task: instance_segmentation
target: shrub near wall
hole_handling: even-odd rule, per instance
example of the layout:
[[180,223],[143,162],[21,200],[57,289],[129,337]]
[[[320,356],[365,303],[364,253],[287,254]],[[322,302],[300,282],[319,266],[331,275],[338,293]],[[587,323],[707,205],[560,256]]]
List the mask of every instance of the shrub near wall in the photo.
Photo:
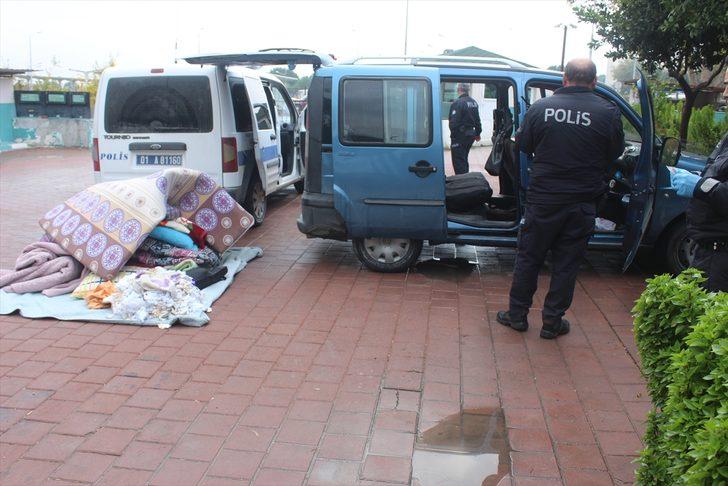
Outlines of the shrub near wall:
[[649,485],[698,484],[728,484],[728,293],[707,293],[699,286],[703,279],[696,270],[688,270],[674,279],[666,275],[649,279],[647,288],[635,305],[635,334],[645,376],[654,407],[649,416],[644,440],[646,445],[641,454],[637,478],[639,483]]

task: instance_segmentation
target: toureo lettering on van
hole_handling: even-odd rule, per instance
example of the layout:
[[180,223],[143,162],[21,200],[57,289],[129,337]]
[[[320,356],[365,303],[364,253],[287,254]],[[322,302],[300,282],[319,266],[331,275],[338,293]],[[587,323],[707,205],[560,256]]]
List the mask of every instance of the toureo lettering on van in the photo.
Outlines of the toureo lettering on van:
[[544,122],[548,121],[551,116],[554,120],[559,123],[578,124],[584,126],[591,126],[591,113],[578,111],[574,114],[572,110],[547,108],[544,111]]

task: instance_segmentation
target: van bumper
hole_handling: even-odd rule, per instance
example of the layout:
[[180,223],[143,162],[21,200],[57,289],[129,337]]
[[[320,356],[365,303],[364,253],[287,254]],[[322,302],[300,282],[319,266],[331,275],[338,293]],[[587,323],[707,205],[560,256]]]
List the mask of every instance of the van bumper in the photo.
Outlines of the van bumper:
[[342,240],[344,241],[348,239],[346,225],[342,217],[336,209],[335,210],[333,195],[329,194],[321,194],[304,192],[302,199],[302,212],[297,221],[298,229],[309,237]]

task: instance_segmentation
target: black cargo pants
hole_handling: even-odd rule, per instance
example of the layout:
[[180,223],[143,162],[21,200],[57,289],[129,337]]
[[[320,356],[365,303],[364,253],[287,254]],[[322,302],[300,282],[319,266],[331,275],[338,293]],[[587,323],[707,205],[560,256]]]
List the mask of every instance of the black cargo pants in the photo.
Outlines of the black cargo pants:
[[707,280],[703,285],[707,290],[715,292],[719,291],[728,292],[728,248],[723,248],[715,250],[701,247],[697,247],[693,265],[704,273]]
[[451,154],[453,166],[455,174],[463,174],[469,172],[468,154],[474,142],[474,137],[459,137],[451,139]]
[[509,310],[511,319],[518,321],[526,317],[532,302],[537,286],[538,275],[548,253],[551,249],[551,264],[552,273],[549,291],[545,299],[543,310],[543,319],[545,323],[559,322],[572,303],[578,270],[587,250],[587,244],[594,230],[596,211],[596,204],[591,202],[552,206],[532,204],[526,207],[525,222],[520,231],[518,241],[518,249],[510,295]]

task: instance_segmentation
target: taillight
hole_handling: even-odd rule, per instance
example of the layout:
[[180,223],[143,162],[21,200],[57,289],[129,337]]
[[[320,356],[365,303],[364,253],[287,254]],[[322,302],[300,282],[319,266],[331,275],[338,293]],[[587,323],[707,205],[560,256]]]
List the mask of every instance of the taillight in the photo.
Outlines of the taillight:
[[222,138],[222,169],[223,173],[237,172],[238,168],[237,159],[237,145],[236,140],[233,136],[228,138]]
[[93,170],[95,172],[100,172],[99,146],[98,142],[98,138],[93,138],[92,150]]

